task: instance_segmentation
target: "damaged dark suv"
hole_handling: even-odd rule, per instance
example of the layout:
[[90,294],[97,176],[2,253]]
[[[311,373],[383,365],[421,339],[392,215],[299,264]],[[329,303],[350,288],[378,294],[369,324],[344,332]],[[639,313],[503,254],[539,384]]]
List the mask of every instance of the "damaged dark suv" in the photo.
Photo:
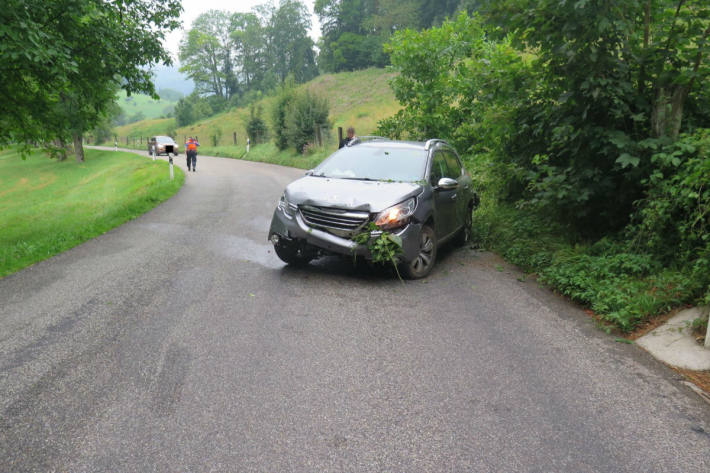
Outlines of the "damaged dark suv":
[[427,276],[435,263],[439,246],[453,238],[462,244],[470,240],[473,211],[479,202],[470,178],[454,148],[443,140],[434,139],[423,142],[394,141],[376,137],[364,137],[356,139],[330,156],[316,168],[287,186],[274,213],[269,234],[277,255],[288,264],[304,264],[321,255],[328,254],[354,255],[370,258],[368,246],[356,243],[353,238],[367,231],[373,240],[385,231],[399,236],[403,245],[398,266],[406,277],[414,279]]

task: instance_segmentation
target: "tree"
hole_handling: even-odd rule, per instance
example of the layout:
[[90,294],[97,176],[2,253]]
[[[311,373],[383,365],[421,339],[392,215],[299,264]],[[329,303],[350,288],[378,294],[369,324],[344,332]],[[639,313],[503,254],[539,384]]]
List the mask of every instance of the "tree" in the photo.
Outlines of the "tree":
[[227,100],[234,91],[230,41],[230,17],[227,12],[216,10],[211,10],[200,15],[193,23],[191,28],[181,42],[180,47],[180,60],[182,64],[180,71],[186,73],[194,82],[197,90],[201,93],[211,93]]
[[230,37],[237,64],[236,71],[237,78],[243,85],[246,91],[262,87],[266,73],[271,63],[267,49],[267,30],[258,16],[254,13],[236,13],[231,16],[230,31]]
[[307,34],[311,24],[308,11],[301,1],[287,0],[282,0],[278,8],[274,10],[269,22],[269,48],[270,54],[273,59],[273,69],[280,81],[285,81],[287,74],[293,74],[297,83],[306,82],[318,74],[315,60],[314,43]]
[[278,6],[272,3],[257,6],[249,13],[230,13],[212,10],[198,17],[183,39],[180,50],[180,56],[183,63],[181,70],[187,73],[196,83],[198,92],[202,95],[224,99],[219,102],[210,101],[213,110],[217,111],[227,104],[239,104],[244,96],[250,97],[253,91],[267,92],[272,90],[290,74],[300,83],[310,80],[318,74],[315,57],[314,45],[307,32],[310,27],[310,16],[302,2],[294,0],[282,0]]
[[0,12],[0,77],[0,144],[74,140],[77,159],[83,159],[82,134],[96,124],[114,98],[116,88],[123,88],[128,93],[141,92],[156,95],[149,68],[159,62],[170,63],[170,58],[161,43],[165,33],[179,26],[177,19],[181,9],[179,0],[58,0],[51,2],[36,0],[7,0]]
[[[380,67],[388,63],[388,58],[382,51],[382,46],[394,32],[437,25],[460,9],[462,0],[315,0],[314,11],[320,18],[322,35],[320,45],[319,65],[323,70],[335,72],[358,69],[373,66]],[[464,4],[475,0],[463,0]],[[465,9],[471,8],[466,4]]]
[[508,125],[512,112],[526,93],[530,82],[530,72],[521,58],[508,41],[490,42],[480,20],[461,14],[454,20],[444,22],[441,27],[419,32],[410,30],[395,33],[385,48],[390,52],[393,68],[400,73],[389,82],[403,109],[392,118],[379,122],[379,133],[402,139],[405,132],[407,137],[420,140],[437,137],[452,141],[461,153],[485,153],[498,148],[501,140],[511,132]]

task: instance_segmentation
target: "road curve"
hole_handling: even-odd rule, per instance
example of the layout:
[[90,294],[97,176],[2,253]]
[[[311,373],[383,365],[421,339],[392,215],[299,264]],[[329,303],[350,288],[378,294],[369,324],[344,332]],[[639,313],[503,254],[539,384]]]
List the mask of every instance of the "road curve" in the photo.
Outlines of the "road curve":
[[432,275],[424,281],[402,283],[389,272],[355,267],[338,258],[323,258],[303,270],[283,266],[266,240],[271,214],[284,186],[303,171],[264,164],[199,156],[197,173],[190,173],[178,194],[147,214],[67,252],[0,280],[0,471],[124,472],[371,471],[410,472],[710,472],[710,408],[669,370],[635,346],[616,343],[598,330],[582,312],[529,281],[520,282],[518,273],[491,254],[467,249],[446,249]]

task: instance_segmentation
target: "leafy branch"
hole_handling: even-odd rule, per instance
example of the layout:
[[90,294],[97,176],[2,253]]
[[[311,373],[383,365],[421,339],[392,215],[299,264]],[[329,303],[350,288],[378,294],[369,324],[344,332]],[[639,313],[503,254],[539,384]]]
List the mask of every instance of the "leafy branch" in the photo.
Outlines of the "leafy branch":
[[378,264],[384,264],[391,263],[401,281],[402,279],[397,266],[398,258],[402,251],[402,239],[397,235],[384,231],[374,238],[372,236],[372,231],[381,231],[374,222],[370,222],[361,233],[354,236],[352,240],[360,245],[366,246],[369,251],[372,262]]

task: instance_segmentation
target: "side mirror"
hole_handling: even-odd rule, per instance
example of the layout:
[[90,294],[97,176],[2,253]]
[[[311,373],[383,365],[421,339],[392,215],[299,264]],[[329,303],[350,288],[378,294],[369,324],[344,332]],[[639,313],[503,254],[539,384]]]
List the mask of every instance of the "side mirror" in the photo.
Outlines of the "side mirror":
[[307,170],[305,173],[306,176],[310,176],[313,175],[314,171],[314,169],[309,169],[311,170]]
[[458,183],[455,179],[444,177],[438,181],[437,185],[437,189],[446,190],[452,190],[457,188],[458,187]]

